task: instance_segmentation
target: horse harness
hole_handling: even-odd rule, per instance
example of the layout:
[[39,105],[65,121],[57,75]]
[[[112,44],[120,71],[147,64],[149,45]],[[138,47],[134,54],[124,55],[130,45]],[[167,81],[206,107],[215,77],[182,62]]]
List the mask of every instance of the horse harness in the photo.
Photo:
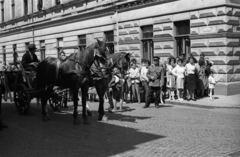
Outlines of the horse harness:
[[[83,71],[83,67],[88,68],[86,69],[91,69],[91,67],[90,66],[80,62],[75,58],[77,58],[77,53],[75,53],[75,57],[74,57],[75,59],[71,59],[67,58],[63,61],[62,62],[59,58],[57,61],[56,76],[56,80],[58,80],[60,78],[59,73],[60,68],[61,64],[67,60],[72,61],[75,63],[75,70],[73,70],[67,73],[74,73],[78,75],[83,74],[81,73],[86,73],[84,72]],[[94,63],[95,63],[96,57],[95,56],[100,57],[106,60],[106,59],[102,57],[99,53],[100,52],[96,52],[99,50],[94,49]],[[80,65],[81,69],[80,69],[78,65]]]

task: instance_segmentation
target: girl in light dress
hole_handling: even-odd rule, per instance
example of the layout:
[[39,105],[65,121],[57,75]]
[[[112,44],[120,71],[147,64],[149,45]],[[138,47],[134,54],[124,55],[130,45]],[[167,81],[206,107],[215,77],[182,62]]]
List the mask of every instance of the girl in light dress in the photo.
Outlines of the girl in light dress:
[[184,85],[185,71],[185,67],[183,65],[183,61],[184,60],[180,59],[178,61],[178,66],[177,66],[172,70],[172,74],[177,77],[177,84],[176,82],[177,87],[177,91],[178,101],[183,101],[183,93]]
[[169,65],[167,67],[167,87],[169,98],[168,100],[175,100],[174,95],[174,91],[176,88],[176,78],[172,73],[172,71],[175,67],[176,59],[174,58],[170,58],[169,61]]

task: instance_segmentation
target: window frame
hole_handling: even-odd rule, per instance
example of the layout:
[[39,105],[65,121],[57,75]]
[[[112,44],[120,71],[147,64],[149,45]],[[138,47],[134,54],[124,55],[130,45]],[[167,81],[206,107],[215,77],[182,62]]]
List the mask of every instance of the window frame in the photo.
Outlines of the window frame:
[[[60,56],[60,52],[63,48],[63,38],[57,38],[57,55],[58,59]],[[60,41],[62,41],[62,45],[60,47]]]
[[15,13],[15,0],[11,0],[11,13],[12,19],[14,19],[16,14]]
[[61,5],[62,3],[62,1],[60,0],[55,0],[55,5],[58,6],[56,5]]
[[[114,53],[115,50],[114,45],[115,41],[114,40],[114,30],[110,30],[112,31],[105,31],[104,34],[106,41],[106,43],[110,49],[110,53]],[[109,38],[108,38],[111,34],[112,36]]]
[[28,15],[28,0],[23,0],[23,10],[24,16]]
[[[142,40],[154,39],[153,38],[154,30],[153,29],[153,25],[146,25],[148,26],[143,26],[141,27],[142,33]],[[148,30],[148,28],[150,28],[151,26],[151,29]],[[147,35],[147,36],[144,35],[148,34]]]
[[[142,33],[142,37],[141,41],[142,41],[141,45],[142,49],[142,58],[147,59],[152,63],[153,62],[154,52],[154,46],[153,37],[154,39],[153,33],[154,35],[153,25],[145,25],[147,26],[142,26],[141,29]],[[147,34],[146,36],[144,35]]]
[[2,52],[3,56],[3,62],[7,63],[6,62],[6,46],[2,46],[2,50],[3,54]]
[[[87,35],[78,35],[78,47],[80,51],[83,51],[86,47],[87,40],[85,39],[87,39],[86,36]],[[85,40],[82,44],[81,40],[83,40],[84,38]]]
[[4,1],[1,1],[1,21],[3,24],[4,20]]
[[45,44],[45,40],[40,40],[39,43],[40,47],[39,51],[40,49],[40,59],[43,60],[45,59],[46,55],[45,53],[46,49]]

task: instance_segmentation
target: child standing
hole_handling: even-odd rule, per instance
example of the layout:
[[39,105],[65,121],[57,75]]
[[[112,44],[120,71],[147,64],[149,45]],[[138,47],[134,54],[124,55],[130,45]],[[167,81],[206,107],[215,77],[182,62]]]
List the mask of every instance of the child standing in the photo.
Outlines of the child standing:
[[210,100],[214,100],[213,93],[214,87],[215,89],[215,84],[217,83],[214,78],[213,73],[213,71],[210,71],[210,74],[208,79],[209,83],[210,96]]
[[120,101],[120,110],[122,113],[123,97],[123,90],[122,90],[123,88],[124,80],[121,75],[120,70],[120,69],[116,67],[112,70],[114,70],[113,74],[112,79],[109,84],[109,88],[112,92],[113,102],[113,106],[114,108],[110,111],[115,112],[117,111],[117,101]]

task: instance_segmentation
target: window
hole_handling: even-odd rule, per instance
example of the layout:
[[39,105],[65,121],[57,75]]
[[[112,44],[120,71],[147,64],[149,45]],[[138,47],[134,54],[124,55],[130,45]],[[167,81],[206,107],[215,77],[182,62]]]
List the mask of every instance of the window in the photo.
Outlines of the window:
[[174,24],[176,32],[175,38],[176,44],[176,54],[177,52],[176,56],[185,56],[183,57],[187,58],[189,53],[190,53],[191,48],[190,47],[190,37],[189,39],[190,31],[190,21],[188,20],[184,21],[175,22]]
[[38,4],[37,7],[39,11],[41,11],[43,7],[43,0],[38,0]]
[[27,15],[28,13],[28,0],[23,0],[24,2],[24,15]]
[[26,42],[25,45],[25,50],[28,51],[29,51],[28,46],[29,46],[29,42]]
[[56,5],[60,5],[61,4],[61,0],[56,0]]
[[3,58],[3,62],[6,63],[6,47],[4,46],[2,46]]
[[63,38],[59,38],[57,39],[57,43],[58,55],[57,53],[58,56],[57,57],[61,56],[60,55],[60,53],[63,47]]
[[4,1],[2,1],[1,4],[1,22],[4,22]]
[[45,48],[46,50],[45,45],[45,41],[43,40],[41,41],[40,42],[40,56],[41,60],[45,59]]
[[146,26],[142,27],[143,37],[143,39],[149,38],[153,38],[153,26],[152,25],[150,26]]
[[86,48],[86,35],[79,35],[78,38],[78,46],[81,52],[82,51]]
[[11,6],[12,12],[12,19],[15,18],[15,0],[12,0]]
[[183,35],[190,34],[190,20],[185,20],[187,21],[182,21],[176,22],[174,23],[176,30],[176,35]]
[[106,41],[107,44],[110,50],[110,53],[114,53],[114,31],[106,31],[108,32],[104,32],[105,37]]
[[17,47],[16,44],[13,44],[13,52],[15,52]]
[[17,45],[15,44],[13,44],[13,62],[16,63],[17,59],[17,51],[16,53]]
[[153,26],[151,25],[149,26],[145,26],[141,28],[142,30],[142,48],[143,52],[142,53],[142,57],[143,59],[147,59],[150,60],[151,63],[153,60],[154,52],[153,39],[152,41],[153,37]]

